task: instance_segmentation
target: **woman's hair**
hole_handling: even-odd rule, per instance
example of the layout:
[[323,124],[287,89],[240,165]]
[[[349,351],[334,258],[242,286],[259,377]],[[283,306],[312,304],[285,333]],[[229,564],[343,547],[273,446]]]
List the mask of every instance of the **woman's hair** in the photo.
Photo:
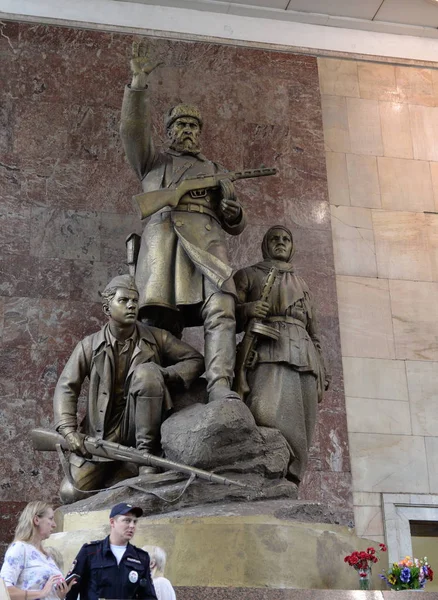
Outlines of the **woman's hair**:
[[149,553],[151,562],[153,561],[155,564],[154,568],[161,573],[163,573],[165,568],[166,560],[167,556],[165,551],[161,548],[156,546],[144,546],[141,548]]
[[27,542],[31,540],[35,531],[34,519],[36,516],[43,517],[48,510],[52,508],[51,504],[41,501],[33,501],[26,505],[19,518],[14,537],[14,541],[20,541]]

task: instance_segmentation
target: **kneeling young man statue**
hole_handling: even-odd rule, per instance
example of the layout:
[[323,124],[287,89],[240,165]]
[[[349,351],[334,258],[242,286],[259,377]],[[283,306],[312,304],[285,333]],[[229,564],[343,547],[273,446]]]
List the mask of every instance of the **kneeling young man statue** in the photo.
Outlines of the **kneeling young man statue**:
[[[155,454],[160,453],[160,428],[167,411],[172,407],[170,391],[186,388],[203,373],[204,367],[202,355],[189,345],[164,330],[144,325],[137,321],[139,295],[134,279],[128,275],[120,275],[111,280],[102,293],[103,309],[108,318],[108,323],[99,331],[85,338],[77,344],[60,377],[55,390],[54,399],[55,426],[57,431],[64,436],[72,453],[69,461],[70,477],[65,477],[60,487],[60,498],[65,503],[74,502],[103,486],[110,476],[114,483],[115,463],[119,474],[115,479],[122,480],[127,476],[123,471],[124,464],[90,456],[84,446],[85,435],[133,447],[146,453]],[[78,400],[83,382],[88,376],[89,386],[85,418],[78,429],[77,414]],[[139,474],[156,472],[153,467],[142,466]]]

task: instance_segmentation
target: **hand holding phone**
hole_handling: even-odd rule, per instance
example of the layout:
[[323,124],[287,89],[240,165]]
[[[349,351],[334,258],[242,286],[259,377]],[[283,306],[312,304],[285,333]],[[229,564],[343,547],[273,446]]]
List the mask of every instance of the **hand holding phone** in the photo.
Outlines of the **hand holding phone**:
[[65,580],[65,583],[68,585],[71,581],[75,579],[77,583],[81,578],[81,576],[73,573],[73,574],[68,575]]

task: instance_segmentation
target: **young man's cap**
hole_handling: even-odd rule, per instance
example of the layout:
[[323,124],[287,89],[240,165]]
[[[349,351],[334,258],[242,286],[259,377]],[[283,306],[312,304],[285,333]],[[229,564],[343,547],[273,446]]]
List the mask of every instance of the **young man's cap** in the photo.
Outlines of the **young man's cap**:
[[103,289],[103,294],[107,292],[118,288],[122,288],[138,292],[138,289],[134,277],[128,274],[122,274],[124,275],[119,275],[115,277],[106,285],[104,291]]
[[112,507],[110,514],[110,518],[120,515],[125,515],[129,513],[133,513],[137,517],[141,517],[143,514],[143,510],[139,507],[135,507],[129,504],[125,503],[120,503]]

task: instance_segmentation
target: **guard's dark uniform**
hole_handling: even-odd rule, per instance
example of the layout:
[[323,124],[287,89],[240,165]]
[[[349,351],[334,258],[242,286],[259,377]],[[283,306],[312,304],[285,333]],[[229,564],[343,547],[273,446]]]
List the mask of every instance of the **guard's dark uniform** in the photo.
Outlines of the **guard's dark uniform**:
[[80,600],[96,600],[100,598],[111,599],[132,599],[157,600],[150,572],[150,561],[148,553],[128,543],[126,550],[119,564],[111,550],[109,536],[104,539],[84,544],[78,554],[70,572],[81,576],[80,581],[74,585],[66,596],[66,600],[75,600],[80,593]]

